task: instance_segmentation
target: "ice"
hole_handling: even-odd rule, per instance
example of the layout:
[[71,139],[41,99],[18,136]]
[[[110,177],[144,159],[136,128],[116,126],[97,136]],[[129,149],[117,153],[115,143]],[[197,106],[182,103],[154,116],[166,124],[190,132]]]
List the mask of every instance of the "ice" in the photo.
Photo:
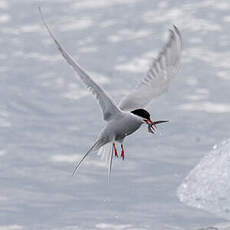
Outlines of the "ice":
[[218,145],[214,145],[212,150],[205,156],[203,158],[200,162],[189,174],[185,179],[178,189],[178,196],[180,200],[188,205],[208,211],[226,219],[230,219],[230,138]]

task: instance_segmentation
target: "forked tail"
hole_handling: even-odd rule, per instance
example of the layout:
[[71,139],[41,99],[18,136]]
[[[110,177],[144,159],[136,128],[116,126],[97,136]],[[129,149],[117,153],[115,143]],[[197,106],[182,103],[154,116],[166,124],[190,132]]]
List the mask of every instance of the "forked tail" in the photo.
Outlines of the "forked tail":
[[105,161],[106,165],[107,163],[108,169],[108,184],[110,181],[110,176],[112,167],[113,153],[113,142],[110,142],[104,145],[99,149],[98,154],[101,158],[101,160]]
[[83,161],[89,154],[89,153],[97,151],[100,147],[104,145],[103,141],[100,139],[95,142],[95,143],[88,151],[78,163],[74,169],[73,174],[72,172],[72,176],[73,176],[80,166]]

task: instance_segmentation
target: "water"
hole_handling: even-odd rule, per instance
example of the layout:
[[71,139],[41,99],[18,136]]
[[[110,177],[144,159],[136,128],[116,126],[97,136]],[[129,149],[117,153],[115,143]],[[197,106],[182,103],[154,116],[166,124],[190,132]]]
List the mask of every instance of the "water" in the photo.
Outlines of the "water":
[[74,164],[88,149],[94,141],[103,124],[101,113],[95,100],[75,77],[73,71],[62,58],[43,27],[40,20],[36,2],[21,0],[0,0],[0,7],[0,51],[0,144],[0,229],[70,230],[109,229],[142,229],[187,230],[213,226],[226,220],[209,212],[186,206],[179,201],[176,195],[177,188],[188,173],[210,149],[215,144],[229,137],[228,133],[230,129],[229,116],[230,43],[229,16],[230,2],[209,0],[197,1],[113,0],[84,1],[66,0],[40,1],[47,21],[59,39],[84,67],[91,72],[92,77],[109,92],[117,103],[144,76],[153,57],[162,45],[170,25],[175,24],[180,29],[184,43],[184,48],[181,69],[167,93],[153,102],[148,108],[153,120],[167,119],[171,122],[159,127],[159,135],[151,136],[144,127],[125,141],[126,159],[114,161],[110,186],[107,182],[107,171],[96,154],[91,155],[81,168],[78,175],[71,177]]

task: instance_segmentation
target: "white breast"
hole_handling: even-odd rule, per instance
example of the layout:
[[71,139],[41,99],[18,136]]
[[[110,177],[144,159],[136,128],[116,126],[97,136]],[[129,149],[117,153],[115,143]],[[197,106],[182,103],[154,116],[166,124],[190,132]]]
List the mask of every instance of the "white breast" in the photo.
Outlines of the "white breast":
[[122,141],[125,137],[131,134],[137,130],[143,123],[143,119],[138,117],[139,116],[134,115],[129,112],[123,112],[121,116],[116,119],[109,122],[108,122],[106,126],[102,131],[100,136],[105,138],[106,137],[110,139],[110,141],[114,140],[118,141]]

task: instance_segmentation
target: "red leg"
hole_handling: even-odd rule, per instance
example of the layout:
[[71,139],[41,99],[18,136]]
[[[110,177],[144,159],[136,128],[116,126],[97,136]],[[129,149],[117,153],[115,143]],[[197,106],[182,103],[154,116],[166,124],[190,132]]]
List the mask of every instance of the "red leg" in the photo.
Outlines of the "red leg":
[[116,150],[115,143],[113,143],[114,153],[115,151],[115,156],[118,157],[117,148]]
[[122,148],[121,156],[124,161],[124,151],[123,144],[121,144],[121,150]]

